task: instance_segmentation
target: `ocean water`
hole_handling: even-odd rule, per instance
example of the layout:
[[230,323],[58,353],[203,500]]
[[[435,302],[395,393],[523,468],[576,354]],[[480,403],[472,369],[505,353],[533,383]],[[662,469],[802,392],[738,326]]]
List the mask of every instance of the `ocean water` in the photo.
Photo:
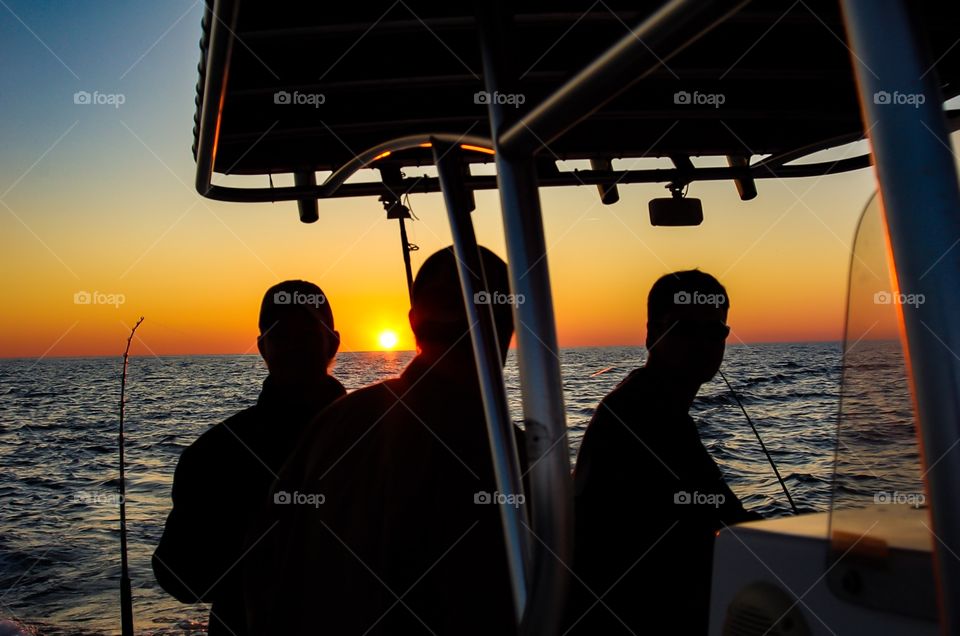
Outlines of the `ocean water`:
[[[0,493],[2,524],[0,535],[0,618],[20,621],[43,635],[119,634],[119,541],[117,500],[117,436],[120,358],[82,359],[0,360]],[[258,356],[193,356],[131,358],[128,375],[126,439],[129,550],[137,634],[205,634],[207,607],[183,605],[166,595],[154,582],[149,561],[169,509],[169,489],[179,453],[207,428],[255,401],[266,371]],[[820,511],[829,508],[841,386],[841,343],[731,345],[723,368],[762,435],[800,509]],[[693,409],[705,444],[746,506],[771,516],[789,513],[787,502],[746,420],[719,377],[703,387]],[[645,358],[642,347],[566,348],[561,355],[572,462],[597,402]],[[409,352],[340,354],[333,373],[351,390],[398,373],[413,355]],[[505,373],[513,415],[520,415],[517,369],[512,352]],[[845,395],[843,400],[869,402],[879,389],[868,383],[858,395]],[[857,430],[843,439],[852,440],[858,453],[873,440],[856,436]],[[896,366],[897,362],[882,352],[867,362]],[[893,406],[884,414],[892,421],[905,415]],[[881,395],[902,390],[894,384],[879,388]]]

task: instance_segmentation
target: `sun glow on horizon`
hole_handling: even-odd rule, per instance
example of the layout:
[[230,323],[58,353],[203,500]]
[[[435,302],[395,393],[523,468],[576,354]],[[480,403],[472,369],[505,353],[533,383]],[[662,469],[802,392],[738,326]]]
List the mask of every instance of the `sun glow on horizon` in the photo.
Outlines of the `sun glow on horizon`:
[[378,343],[381,349],[386,350],[392,350],[397,346],[399,339],[396,333],[391,330],[383,330],[378,336]]

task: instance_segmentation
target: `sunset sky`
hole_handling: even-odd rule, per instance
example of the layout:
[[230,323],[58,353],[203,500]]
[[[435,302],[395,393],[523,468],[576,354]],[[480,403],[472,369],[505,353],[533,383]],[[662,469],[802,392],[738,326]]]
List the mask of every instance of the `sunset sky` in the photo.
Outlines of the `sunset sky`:
[[[0,111],[0,290],[6,306],[0,317],[0,357],[118,355],[137,316],[147,317],[133,350],[138,355],[254,352],[258,304],[264,289],[285,278],[304,278],[320,284],[330,300],[346,351],[379,349],[383,331],[396,332],[398,349],[414,347],[406,318],[408,306],[396,221],[388,221],[377,198],[321,201],[319,223],[300,224],[295,204],[231,204],[204,200],[193,189],[192,131],[202,2],[122,3],[92,2],[58,3],[56,9],[21,0],[0,6]],[[759,198],[741,203],[732,183],[692,184],[689,194],[704,200],[705,222],[697,228],[652,228],[648,222],[647,200],[667,194],[662,185],[621,186],[621,201],[613,206],[601,206],[594,188],[541,189],[560,346],[642,344],[646,293],[656,277],[676,269],[698,267],[719,277],[731,295],[732,342],[835,340],[842,336],[847,271],[856,220],[876,185],[870,169],[827,178],[758,182]],[[440,194],[411,196],[413,211],[420,218],[409,226],[411,241],[421,246],[413,265],[451,241]],[[505,255],[497,194],[479,191],[474,219],[480,242]],[[76,91],[123,95],[123,104],[74,104]],[[76,304],[77,292],[99,292],[98,299],[122,304]],[[860,144],[824,156],[851,156],[866,147]]]

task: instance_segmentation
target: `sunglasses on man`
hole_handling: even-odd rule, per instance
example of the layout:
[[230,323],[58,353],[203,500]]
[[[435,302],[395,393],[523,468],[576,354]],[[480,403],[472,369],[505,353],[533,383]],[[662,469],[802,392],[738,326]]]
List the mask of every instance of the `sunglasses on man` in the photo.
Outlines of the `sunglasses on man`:
[[707,321],[695,320],[677,320],[662,323],[668,326],[667,333],[688,339],[711,340],[724,340],[728,337],[731,330],[727,324],[718,320]]

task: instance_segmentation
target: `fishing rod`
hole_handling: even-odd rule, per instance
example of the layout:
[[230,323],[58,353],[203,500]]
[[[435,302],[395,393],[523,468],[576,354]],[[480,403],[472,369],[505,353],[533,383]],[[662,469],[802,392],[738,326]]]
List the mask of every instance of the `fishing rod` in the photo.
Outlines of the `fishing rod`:
[[[776,476],[795,515],[800,513],[793,500],[785,483],[775,463],[767,449],[756,427],[747,413],[737,393],[734,389],[721,370],[717,369],[719,374],[729,389],[754,433]],[[615,368],[611,366],[591,374],[590,377],[595,377],[603,374]]]
[[122,636],[133,636],[132,586],[129,574],[127,552],[127,537],[125,503],[124,421],[125,405],[125,391],[128,361],[131,342],[136,330],[145,319],[141,316],[132,329],[127,341],[123,357],[121,385],[119,434],[118,438],[119,450],[119,467],[120,531],[121,553],[121,622]]
[[774,472],[784,492],[795,515],[800,514],[779,471],[775,463],[767,449],[757,429],[747,413],[737,393],[734,389],[721,370],[717,370],[720,376],[726,384],[741,410],[754,433]]

